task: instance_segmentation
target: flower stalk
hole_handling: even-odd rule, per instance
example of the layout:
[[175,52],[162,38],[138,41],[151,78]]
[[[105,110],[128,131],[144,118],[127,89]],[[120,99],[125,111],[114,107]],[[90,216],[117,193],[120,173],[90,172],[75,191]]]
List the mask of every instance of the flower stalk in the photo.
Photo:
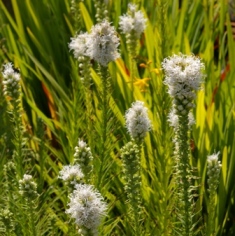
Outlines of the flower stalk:
[[[81,172],[79,179],[84,178],[85,183],[87,184],[91,182],[91,178],[93,167],[93,158],[90,147],[87,146],[87,143],[82,140],[79,139],[78,144],[75,148],[74,158],[74,162],[76,166],[78,163],[78,167],[77,165],[76,169],[81,168],[81,170],[79,173]],[[76,173],[78,174],[78,170],[77,169]],[[74,173],[76,172],[74,171],[73,171]]]
[[133,103],[131,108],[127,110],[125,114],[126,124],[127,130],[131,137],[132,141],[128,142],[121,150],[121,156],[123,160],[124,177],[126,182],[125,186],[125,190],[127,194],[127,198],[129,202],[130,207],[130,211],[129,216],[133,224],[134,235],[141,235],[142,230],[140,224],[141,226],[141,217],[142,209],[141,205],[142,201],[141,192],[141,154],[143,142],[147,132],[151,130],[151,123],[148,117],[147,113],[147,109],[142,101],[137,101]]
[[27,224],[30,224],[24,229],[27,229],[30,234],[31,235],[36,236],[38,235],[36,227],[36,218],[37,212],[36,212],[38,196],[39,196],[37,192],[37,184],[33,181],[33,177],[31,175],[25,174],[21,180],[19,180],[19,192],[22,197],[22,201],[23,200],[25,204],[25,208],[27,213],[28,220]]
[[24,129],[22,123],[22,116],[21,93],[20,78],[20,74],[14,70],[12,63],[8,63],[4,65],[3,78],[3,89],[4,95],[5,95],[8,102],[8,109],[12,123],[14,124],[14,140],[12,141],[15,147],[13,154],[13,158],[16,164],[16,168],[18,177],[22,179],[23,173],[23,155],[24,137],[23,139]]
[[216,235],[215,222],[216,216],[215,218],[216,208],[216,201],[217,189],[219,185],[219,181],[221,169],[221,163],[218,159],[219,153],[215,154],[213,154],[207,157],[207,172],[208,180],[207,178],[208,188],[209,197],[208,208],[208,212],[207,229],[206,234],[207,236]]
[[121,157],[123,161],[123,163],[124,177],[126,182],[125,186],[125,190],[127,194],[127,197],[130,208],[129,215],[131,222],[132,220],[134,235],[138,236],[141,235],[140,223],[140,218],[142,210],[141,206],[142,200],[140,191],[141,185],[141,176],[140,171],[141,173],[140,162],[140,148],[135,142],[131,141],[126,144],[121,150]]
[[192,173],[192,168],[190,164],[190,139],[189,132],[194,120],[191,116],[190,110],[194,107],[193,103],[196,97],[196,91],[200,89],[203,76],[201,71],[204,66],[199,59],[194,56],[181,55],[173,55],[172,57],[164,59],[162,65],[166,75],[165,83],[168,87],[168,92],[173,99],[173,107],[169,116],[170,124],[174,127],[175,135],[174,139],[175,145],[175,152],[174,150],[175,158],[176,175],[175,177],[178,185],[179,207],[178,220],[180,223],[180,231],[181,235],[186,236],[194,235],[194,229],[195,225],[194,218],[195,213],[193,211],[194,204],[192,192],[192,180],[194,177]]

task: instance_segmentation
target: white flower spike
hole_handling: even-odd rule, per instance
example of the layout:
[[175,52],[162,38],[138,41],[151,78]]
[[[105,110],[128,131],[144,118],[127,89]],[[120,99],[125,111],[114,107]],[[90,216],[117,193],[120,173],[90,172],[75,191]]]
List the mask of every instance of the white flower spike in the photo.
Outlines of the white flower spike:
[[78,180],[79,182],[84,176],[84,174],[83,174],[81,169],[79,165],[65,165],[67,166],[63,166],[62,170],[59,173],[59,178],[66,182],[70,182],[70,184],[76,184]]
[[141,34],[143,33],[146,27],[146,25],[147,19],[146,19],[141,11],[136,11],[137,7],[135,4],[131,4],[131,2],[128,6],[129,10],[129,13],[122,16],[120,16],[120,22],[119,20],[120,30],[121,30],[123,34],[134,34],[136,39],[139,39]]
[[70,201],[68,204],[69,208],[65,212],[71,216],[71,218],[75,218],[75,222],[78,226],[94,232],[93,234],[95,234],[103,216],[104,216],[107,209],[107,206],[103,198],[100,193],[96,190],[94,188],[92,185],[81,184],[77,184],[74,191],[73,192],[70,196]]
[[151,123],[148,117],[147,111],[149,110],[145,107],[144,106],[144,102],[140,101],[137,101],[133,103],[131,108],[128,109],[125,114],[126,124],[128,131],[133,139],[141,140],[145,137],[147,132],[151,130]]
[[90,36],[87,41],[87,55],[92,59],[93,59],[103,66],[107,66],[109,62],[114,61],[118,58],[120,57],[120,55],[117,48],[118,48],[119,44],[119,39],[116,32],[114,27],[107,21],[103,21],[103,22],[92,27],[90,34]]
[[73,51],[75,59],[76,58],[78,58],[82,56],[87,56],[87,43],[89,36],[89,34],[87,33],[81,33],[81,34],[74,36],[76,37],[71,38],[71,42],[69,44],[69,49]]
[[171,97],[181,100],[183,104],[187,104],[187,102],[195,99],[195,91],[200,90],[202,79],[205,77],[202,73],[202,69],[204,68],[204,64],[200,61],[201,60],[193,55],[188,56],[188,55],[179,54],[181,55],[174,55],[171,57],[164,59],[162,66],[165,72],[166,76],[165,83],[168,87],[168,91]]

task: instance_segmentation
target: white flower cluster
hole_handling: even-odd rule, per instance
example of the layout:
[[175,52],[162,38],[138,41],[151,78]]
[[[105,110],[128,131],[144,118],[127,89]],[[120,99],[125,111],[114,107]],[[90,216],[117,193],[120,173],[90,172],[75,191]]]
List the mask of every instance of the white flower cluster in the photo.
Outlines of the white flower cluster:
[[192,55],[189,56],[181,54],[179,55],[174,55],[171,57],[164,59],[162,66],[165,72],[166,76],[165,83],[169,88],[168,92],[172,97],[182,101],[182,104],[186,103],[195,99],[196,95],[195,96],[195,91],[200,90],[201,84],[203,78],[202,69],[204,68],[204,64],[200,60],[200,59]]
[[71,218],[75,218],[75,223],[80,227],[86,227],[84,228],[93,231],[93,235],[96,235],[97,229],[100,223],[103,216],[104,216],[107,209],[107,206],[103,198],[100,193],[96,190],[95,190],[93,186],[84,184],[77,184],[76,186],[75,184],[75,189],[69,197],[70,198],[70,202],[68,204],[69,208],[65,212],[71,216]]
[[131,108],[128,109],[125,114],[126,124],[128,131],[133,139],[137,140],[141,140],[145,137],[147,132],[151,130],[151,123],[148,117],[147,111],[149,110],[145,107],[144,106],[144,102],[140,101],[137,101],[133,103]]
[[221,163],[218,159],[218,157],[220,153],[219,151],[218,153],[210,155],[207,157],[207,161],[209,165],[215,165],[215,164],[221,167]]
[[[178,116],[175,108],[173,108],[170,112],[168,116],[168,121],[172,127],[177,128],[179,125],[179,118]],[[189,112],[188,115],[188,123],[189,127],[191,127],[195,124],[195,120],[192,112]]]
[[101,64],[103,66],[107,66],[109,62],[113,61],[120,57],[118,50],[119,43],[119,39],[117,36],[115,29],[108,21],[104,20],[103,22],[92,27],[90,34],[86,33],[75,36],[77,37],[72,38],[69,44],[69,48],[74,51],[74,55],[77,59],[80,56],[87,56]]
[[80,34],[76,36],[73,38],[71,38],[71,42],[69,44],[69,49],[72,50],[73,50],[74,56],[76,58],[78,58],[82,56],[86,56],[87,46],[87,40],[89,36],[89,34],[87,33],[80,33]]
[[87,55],[99,63],[103,66],[107,66],[108,63],[115,60],[120,57],[120,54],[119,54],[117,49],[119,45],[119,39],[116,32],[114,27],[110,25],[109,21],[105,21],[92,27],[91,31],[90,36],[87,41],[87,43],[89,46],[87,51]]
[[3,91],[6,96],[9,96],[14,98],[18,98],[20,93],[19,88],[20,90],[20,82],[19,84],[20,78],[20,74],[14,71],[12,63],[8,63],[4,65],[4,69],[2,75],[3,73],[3,79],[4,79],[2,83],[3,83]]
[[130,12],[122,16],[120,16],[119,27],[120,25],[120,30],[125,34],[135,34],[135,38],[139,40],[140,36],[144,31],[146,27],[146,25],[147,19],[145,19],[143,13],[140,11],[136,11],[137,6],[134,4],[130,4],[132,3],[128,4],[129,11]]
[[74,185],[84,177],[84,174],[83,174],[81,169],[79,165],[66,165],[65,167],[64,165],[62,169],[59,173],[59,178],[66,182],[70,182],[69,183]]
[[33,179],[32,175],[24,174],[23,179],[19,180],[19,189],[20,191],[18,192],[22,195],[23,195],[28,198],[36,198],[38,196],[37,191],[37,185],[33,180]]

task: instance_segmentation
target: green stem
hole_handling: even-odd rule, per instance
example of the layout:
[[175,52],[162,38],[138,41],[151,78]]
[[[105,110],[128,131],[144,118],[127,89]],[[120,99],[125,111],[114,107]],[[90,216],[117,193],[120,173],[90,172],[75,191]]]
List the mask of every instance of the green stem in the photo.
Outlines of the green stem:
[[86,107],[86,114],[87,132],[87,138],[90,149],[93,150],[94,146],[94,142],[93,123],[93,113],[94,115],[92,101],[93,101],[92,94],[91,86],[85,88]]
[[82,24],[82,20],[80,6],[79,6],[82,1],[83,0],[72,0],[71,3],[71,11],[73,15],[74,19],[75,22],[74,27],[76,31],[76,32],[80,32]]
[[131,90],[131,97],[132,103],[134,100],[134,83],[136,71],[136,57],[137,41],[134,35],[135,35],[135,33],[134,31],[127,35],[127,43],[128,49],[130,56],[130,72]]
[[29,202],[27,203],[29,207],[30,224],[31,232],[33,236],[37,236],[37,233],[35,225],[36,225],[35,214],[35,210],[33,206],[33,203],[31,199],[26,200]]
[[182,235],[186,236],[191,235],[192,223],[192,214],[191,209],[192,203],[190,191],[190,180],[191,170],[189,160],[189,142],[188,133],[189,129],[188,126],[188,113],[184,115],[179,115],[179,128],[178,132],[179,154],[179,165],[180,191],[182,191],[182,200],[181,198],[183,205],[182,213],[183,221],[183,230]]
[[102,181],[101,182],[104,166],[105,168],[105,161],[107,148],[106,139],[107,141],[107,136],[108,116],[109,106],[110,87],[110,78],[108,70],[108,67],[106,67],[100,66],[100,75],[102,83],[102,102],[101,100],[102,106],[102,113],[101,128],[102,132],[101,137],[101,141],[100,160],[100,166],[98,180],[98,186],[100,186]]
[[141,234],[140,220],[141,210],[141,196],[140,192],[141,180],[140,166],[141,148],[141,144],[131,141],[124,146],[121,151],[122,152],[122,156],[125,176],[126,183],[125,185],[125,189],[129,203],[130,209],[129,214],[131,222],[133,226],[134,235],[136,236],[140,236]]
[[17,99],[13,104],[13,108],[12,112],[14,127],[14,133],[15,137],[13,142],[14,142],[15,149],[14,152],[14,157],[16,164],[16,168],[18,176],[21,179],[23,176],[23,132],[24,132],[22,127],[20,105],[20,99]]
[[133,200],[134,198],[133,206],[135,221],[135,234],[136,236],[140,236],[141,234],[140,224],[141,206],[141,195],[140,191],[141,185],[141,163],[140,165],[142,146],[142,142],[138,142],[140,143],[137,143],[138,147],[138,158],[136,158],[136,176],[133,180],[132,179],[133,183],[138,182],[137,186],[136,187],[134,192],[133,190]]
[[207,231],[206,235],[209,236],[214,236],[215,234],[215,211],[216,207],[215,202],[215,196],[216,192],[211,192],[209,198],[209,203],[208,220]]

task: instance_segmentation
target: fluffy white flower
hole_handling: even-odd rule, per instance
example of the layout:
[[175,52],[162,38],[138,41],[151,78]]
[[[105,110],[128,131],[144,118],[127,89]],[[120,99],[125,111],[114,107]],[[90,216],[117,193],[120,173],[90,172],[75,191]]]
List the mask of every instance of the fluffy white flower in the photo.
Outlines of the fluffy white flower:
[[220,165],[221,165],[220,162],[219,160],[218,162],[218,157],[220,153],[220,152],[213,154],[208,156],[207,159],[208,164],[217,163]]
[[126,124],[128,131],[133,139],[143,139],[146,135],[147,132],[151,130],[151,123],[148,117],[147,111],[149,110],[145,107],[144,106],[144,102],[138,101],[137,101],[133,103],[131,108],[128,109],[125,114]]
[[[179,124],[179,118],[177,114],[177,112],[175,108],[173,108],[170,112],[168,116],[168,122],[171,124],[169,125],[175,128],[178,128]],[[188,123],[189,127],[191,127],[195,124],[195,120],[192,112],[189,112],[188,115]]]
[[141,34],[143,33],[146,27],[146,25],[147,19],[145,19],[143,13],[140,11],[136,11],[137,6],[134,4],[129,4],[128,7],[130,11],[129,13],[122,16],[120,16],[120,20],[119,23],[120,29],[124,34],[128,34],[132,33],[135,34],[136,39],[139,39]]
[[12,63],[8,63],[4,65],[3,64],[4,69],[2,73],[3,77],[3,90],[4,94],[11,97],[18,98],[19,96],[20,82],[19,84],[20,78],[20,74],[14,71]]
[[103,22],[92,27],[90,34],[90,36],[87,41],[87,55],[99,63],[103,66],[107,66],[109,62],[114,61],[121,56],[120,55],[117,50],[119,43],[119,38],[118,38],[114,27],[110,25],[110,24],[107,20],[103,21]]
[[174,109],[172,109],[169,114],[168,117],[168,122],[171,124],[169,125],[175,128],[178,127],[179,122],[178,117],[176,113],[176,110]]
[[189,112],[188,117],[188,122],[189,120],[188,124],[190,128],[191,127],[195,124],[195,121],[194,116],[192,112]]
[[22,182],[31,182],[33,179],[32,175],[24,174],[23,179],[19,181]]
[[77,184],[76,186],[75,184],[75,189],[71,195],[70,196],[70,201],[68,204],[69,208],[65,212],[71,216],[71,218],[75,218],[75,223],[80,227],[84,227],[89,230],[96,231],[101,221],[101,218],[104,216],[107,209],[107,206],[103,198],[100,193],[96,190],[95,190],[93,186],[84,184]]
[[171,96],[180,100],[184,99],[190,101],[195,100],[195,91],[200,90],[201,84],[203,78],[202,69],[204,68],[204,64],[200,60],[200,59],[192,55],[189,56],[181,54],[179,55],[174,55],[171,57],[164,59],[162,66],[164,70],[166,75],[165,82],[169,89],[168,91]]
[[80,180],[84,177],[84,174],[83,174],[79,165],[65,165],[67,166],[63,166],[62,170],[59,173],[59,177],[57,177],[63,180],[63,181],[70,182],[72,184],[78,183],[76,182]]
[[86,146],[87,148],[87,143],[82,140],[79,139],[78,143],[78,147],[84,149]]
[[75,58],[79,58],[81,56],[86,56],[87,47],[87,43],[89,36],[89,34],[87,33],[81,33],[81,34],[74,36],[76,37],[71,38],[71,42],[69,44],[69,49],[72,50],[73,50],[74,56]]

